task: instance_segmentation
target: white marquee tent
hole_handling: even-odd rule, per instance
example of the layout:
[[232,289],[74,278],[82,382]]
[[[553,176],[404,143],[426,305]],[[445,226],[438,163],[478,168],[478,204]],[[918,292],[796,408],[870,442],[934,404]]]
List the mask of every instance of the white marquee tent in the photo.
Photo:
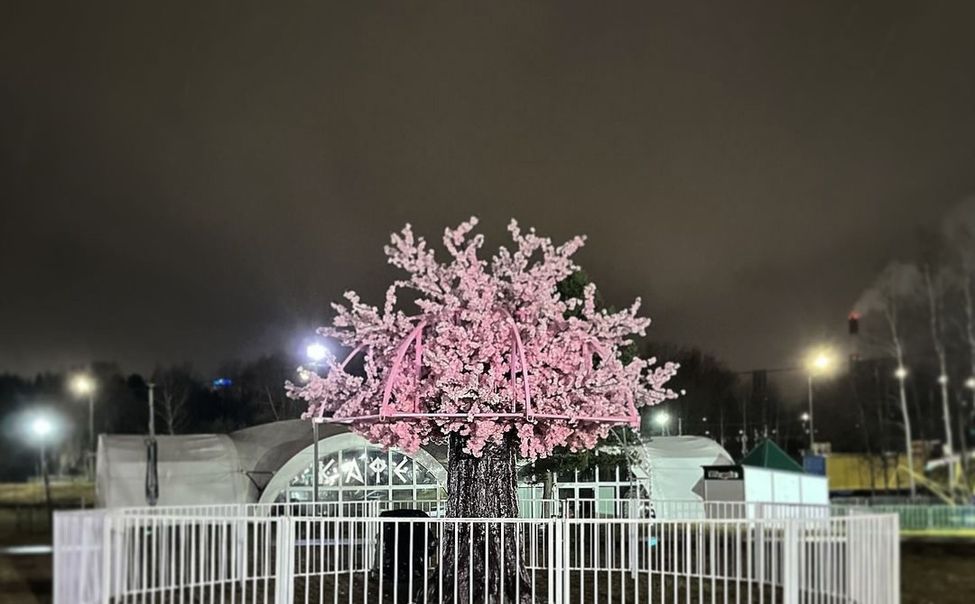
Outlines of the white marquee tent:
[[[159,505],[184,505],[245,502],[250,500],[251,490],[250,480],[242,469],[236,446],[228,435],[202,434],[201,435],[157,436],[158,456]],[[115,508],[145,505],[146,461],[147,454],[146,437],[125,435],[103,435],[99,438],[97,456],[96,497],[98,506]]]

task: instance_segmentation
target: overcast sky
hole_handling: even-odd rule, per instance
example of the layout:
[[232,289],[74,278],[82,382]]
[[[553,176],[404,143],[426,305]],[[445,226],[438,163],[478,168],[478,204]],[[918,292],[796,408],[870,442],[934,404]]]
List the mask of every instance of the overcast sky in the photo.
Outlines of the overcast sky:
[[30,372],[104,359],[141,372],[158,362],[191,360],[210,370],[219,360],[295,348],[340,292],[353,288],[376,300],[392,275],[381,252],[389,233],[408,221],[431,238],[470,215],[479,215],[492,247],[503,242],[509,217],[560,239],[586,232],[590,242],[579,257],[608,300],[620,304],[642,295],[655,338],[704,347],[738,370],[790,364],[805,345],[842,334],[847,311],[887,258],[908,253],[915,231],[975,190],[975,5],[969,2],[525,2],[520,4],[263,2],[8,2],[0,9],[0,371]]

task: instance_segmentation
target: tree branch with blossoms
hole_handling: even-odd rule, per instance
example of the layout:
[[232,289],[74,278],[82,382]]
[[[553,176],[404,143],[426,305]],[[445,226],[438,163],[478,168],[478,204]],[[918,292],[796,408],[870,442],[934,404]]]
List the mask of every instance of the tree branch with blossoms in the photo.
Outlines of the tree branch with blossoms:
[[[454,436],[464,439],[464,451],[476,457],[488,446],[515,438],[521,457],[532,459],[548,456],[557,446],[579,451],[592,448],[617,424],[639,425],[639,409],[677,396],[665,385],[678,369],[675,363],[657,364],[656,359],[621,359],[621,351],[646,332],[650,319],[638,315],[640,301],[617,313],[597,307],[595,285],[586,285],[580,298],[563,299],[558,290],[559,283],[579,269],[571,257],[585,242],[578,236],[560,245],[510,222],[513,249],[501,248],[489,261],[479,257],[484,235],[474,233],[476,217],[443,234],[443,245],[450,257],[440,262],[432,248],[407,225],[385,249],[389,262],[408,274],[388,287],[382,309],[362,302],[354,292],[345,293],[346,304],[334,304],[335,318],[318,332],[353,351],[346,359],[327,358],[323,375],[310,374],[306,384],[287,383],[288,395],[309,403],[304,419],[344,423],[374,443],[411,452],[428,442]],[[417,311],[407,314],[397,302],[400,290],[413,290]],[[350,359],[363,354],[363,372],[346,371]]]

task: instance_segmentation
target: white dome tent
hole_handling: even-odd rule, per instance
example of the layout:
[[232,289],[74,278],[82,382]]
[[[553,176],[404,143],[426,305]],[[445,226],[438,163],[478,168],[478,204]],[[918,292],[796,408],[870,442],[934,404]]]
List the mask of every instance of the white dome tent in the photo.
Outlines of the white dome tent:
[[[159,505],[188,505],[212,503],[301,502],[312,501],[311,472],[312,446],[309,423],[299,420],[284,420],[225,434],[158,436]],[[339,425],[322,425],[319,444],[321,501],[417,501],[441,499],[446,482],[444,448],[430,445],[410,456],[400,451],[386,451]],[[686,505],[702,501],[702,466],[732,464],[732,458],[718,443],[703,436],[658,437],[627,447],[634,461],[627,470],[610,475],[556,475],[554,497],[564,499],[597,499],[612,507],[612,501],[634,495],[651,500],[656,517],[667,518],[667,501],[682,501],[681,514],[687,514]],[[136,506],[145,504],[145,440],[144,436],[104,435],[99,439],[97,475],[97,505],[111,508]],[[541,499],[539,485],[522,487],[522,499]]]
[[[236,446],[228,435],[198,434],[199,435],[157,436],[159,496],[158,505],[193,505],[235,503],[246,503],[252,501],[253,486],[243,470]],[[146,505],[146,437],[137,435],[101,435],[98,439],[96,485],[96,504],[100,507],[111,508],[132,507]]]
[[[286,420],[252,427],[228,434],[157,435],[159,495],[158,505],[184,505],[297,501],[312,501],[311,475],[312,441],[310,425],[303,420]],[[341,426],[322,426],[319,444],[322,501],[360,501],[366,499],[413,500],[439,497],[435,492],[446,484],[446,471],[438,458],[440,449],[432,446],[411,455],[396,451],[385,451]],[[145,506],[146,437],[136,435],[101,435],[98,443],[96,484],[97,506],[109,508]]]

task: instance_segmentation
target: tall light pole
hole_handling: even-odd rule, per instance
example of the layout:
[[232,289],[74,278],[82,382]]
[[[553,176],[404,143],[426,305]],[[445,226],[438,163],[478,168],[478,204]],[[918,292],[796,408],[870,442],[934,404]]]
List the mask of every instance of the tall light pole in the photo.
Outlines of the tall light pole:
[[899,397],[904,425],[905,449],[907,460],[910,495],[912,500],[916,495],[916,483],[914,473],[912,435],[911,425],[907,401],[905,383],[909,373],[905,366],[899,365],[894,373],[899,385]]
[[49,519],[52,512],[52,506],[46,446],[53,434],[54,430],[53,422],[47,417],[43,416],[38,416],[31,421],[29,428],[32,436],[39,446],[40,465],[45,495],[45,501]]
[[158,447],[155,434],[154,407],[154,390],[155,384],[152,382],[148,382],[148,437],[146,441],[147,453],[146,476],[145,489],[147,504],[150,506],[155,506],[158,500],[159,492],[157,463],[158,457]]
[[[965,431],[971,417],[972,411],[966,408],[966,404],[963,397],[960,408],[961,416],[959,419],[958,424],[962,429],[959,439],[960,450],[962,463],[961,464],[962,475],[967,478],[969,465],[969,454],[966,442],[966,436]],[[970,403],[975,410],[975,377],[969,377],[965,382],[965,386],[971,394],[972,399]]]
[[70,382],[70,387],[73,393],[79,397],[87,398],[88,408],[88,439],[85,456],[86,464],[86,470],[89,480],[94,480],[94,461],[96,453],[96,444],[94,425],[94,395],[96,388],[96,384],[93,378],[87,374],[82,373],[74,375]]
[[830,371],[834,364],[833,356],[830,351],[823,349],[819,349],[810,356],[806,363],[808,383],[808,404],[809,450],[811,455],[813,452],[815,439],[814,422],[814,391],[813,386],[814,376],[820,375],[824,375]]
[[656,415],[653,421],[660,427],[662,435],[669,435],[668,428],[671,419],[669,414],[665,411],[662,411]]
[[[312,500],[313,504],[317,504],[320,498],[319,489],[320,485],[319,466],[319,425],[318,418],[312,417],[313,443],[313,456],[312,471],[313,495]],[[317,370],[328,355],[328,349],[324,344],[316,342],[307,346],[306,351],[306,355],[310,361],[310,365]]]
[[810,416],[808,412],[803,412],[800,416],[800,420],[804,431],[808,432],[809,428],[808,427],[808,423],[810,419]]

